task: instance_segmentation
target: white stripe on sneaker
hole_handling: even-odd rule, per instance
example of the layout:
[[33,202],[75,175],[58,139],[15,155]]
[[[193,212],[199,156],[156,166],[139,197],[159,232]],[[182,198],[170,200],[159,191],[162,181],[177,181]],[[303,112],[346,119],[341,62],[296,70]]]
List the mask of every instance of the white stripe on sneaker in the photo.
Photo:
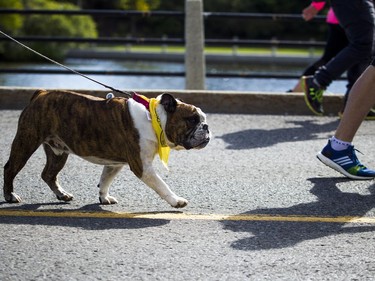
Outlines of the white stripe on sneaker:
[[345,156],[340,158],[334,159],[333,160],[334,162],[340,165],[354,164],[354,162],[347,156]]
[[[345,170],[338,164],[334,161],[325,156],[320,152],[318,152],[317,157],[318,159],[326,165],[349,178],[353,179],[368,180],[373,178],[375,177],[369,177],[353,175],[348,172]],[[344,158],[343,156],[342,158]],[[339,157],[338,159],[340,159]]]

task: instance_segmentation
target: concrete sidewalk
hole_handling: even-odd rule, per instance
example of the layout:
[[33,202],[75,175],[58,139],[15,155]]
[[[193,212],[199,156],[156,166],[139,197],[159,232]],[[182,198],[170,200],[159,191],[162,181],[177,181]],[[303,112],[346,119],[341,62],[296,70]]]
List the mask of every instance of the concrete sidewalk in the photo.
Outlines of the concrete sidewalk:
[[[298,93],[256,92],[220,91],[180,90],[170,90],[166,91],[160,90],[143,90],[137,92],[148,97],[154,97],[165,92],[170,93],[186,102],[199,106],[204,111],[208,113],[253,114],[259,114],[278,115],[282,114],[295,115],[312,115],[305,103],[303,94]],[[0,109],[23,109],[27,104],[32,95],[38,89],[34,88],[6,87],[0,87]],[[337,115],[342,105],[342,100],[343,96],[339,94],[326,94],[324,98],[324,108],[327,115]],[[82,90],[68,89],[77,92],[103,97],[110,91],[108,90]],[[116,94],[118,97],[122,94]]]

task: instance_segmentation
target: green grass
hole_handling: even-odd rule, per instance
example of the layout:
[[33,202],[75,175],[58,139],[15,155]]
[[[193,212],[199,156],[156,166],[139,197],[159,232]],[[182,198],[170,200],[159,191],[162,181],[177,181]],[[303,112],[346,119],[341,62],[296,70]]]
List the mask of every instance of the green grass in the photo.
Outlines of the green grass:
[[[307,49],[285,48],[263,48],[241,47],[234,48],[228,47],[205,47],[205,54],[218,54],[229,55],[233,54],[244,55],[283,55],[308,56],[311,54],[316,55],[320,55],[322,52],[322,50],[318,48]],[[139,52],[162,53],[181,53],[181,54],[185,52],[185,48],[181,46],[156,46],[128,45],[130,46],[102,47],[98,48],[99,50],[106,51],[120,51]]]

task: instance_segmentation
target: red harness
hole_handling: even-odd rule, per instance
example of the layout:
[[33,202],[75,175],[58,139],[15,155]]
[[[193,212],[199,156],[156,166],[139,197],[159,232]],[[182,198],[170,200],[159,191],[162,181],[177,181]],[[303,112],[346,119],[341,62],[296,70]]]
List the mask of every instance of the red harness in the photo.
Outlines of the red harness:
[[133,97],[132,95],[133,100],[141,104],[149,111],[149,99],[142,95],[136,94],[138,93],[133,93]]

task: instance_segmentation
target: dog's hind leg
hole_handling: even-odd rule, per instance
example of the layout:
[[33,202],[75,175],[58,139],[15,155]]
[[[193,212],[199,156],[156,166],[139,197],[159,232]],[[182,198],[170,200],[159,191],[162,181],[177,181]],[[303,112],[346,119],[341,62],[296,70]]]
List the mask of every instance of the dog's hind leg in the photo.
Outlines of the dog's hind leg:
[[101,204],[109,205],[110,204],[114,204],[118,203],[117,199],[109,195],[109,188],[112,182],[115,177],[119,172],[122,169],[123,165],[118,165],[114,166],[104,166],[103,170],[98,187],[100,188],[99,195],[99,200]]
[[55,154],[49,145],[43,144],[44,149],[47,157],[46,165],[42,173],[42,178],[56,195],[57,199],[64,201],[70,201],[73,199],[73,195],[65,191],[59,184],[57,176],[64,166],[66,162],[68,157],[68,153],[63,152],[59,155]]
[[21,202],[21,198],[14,192],[14,188],[13,183],[16,176],[25,165],[28,160],[41,144],[38,139],[26,134],[21,134],[19,129],[13,141],[12,145],[9,159],[4,167],[4,184],[3,188],[4,196],[5,200],[10,203],[17,203]]

